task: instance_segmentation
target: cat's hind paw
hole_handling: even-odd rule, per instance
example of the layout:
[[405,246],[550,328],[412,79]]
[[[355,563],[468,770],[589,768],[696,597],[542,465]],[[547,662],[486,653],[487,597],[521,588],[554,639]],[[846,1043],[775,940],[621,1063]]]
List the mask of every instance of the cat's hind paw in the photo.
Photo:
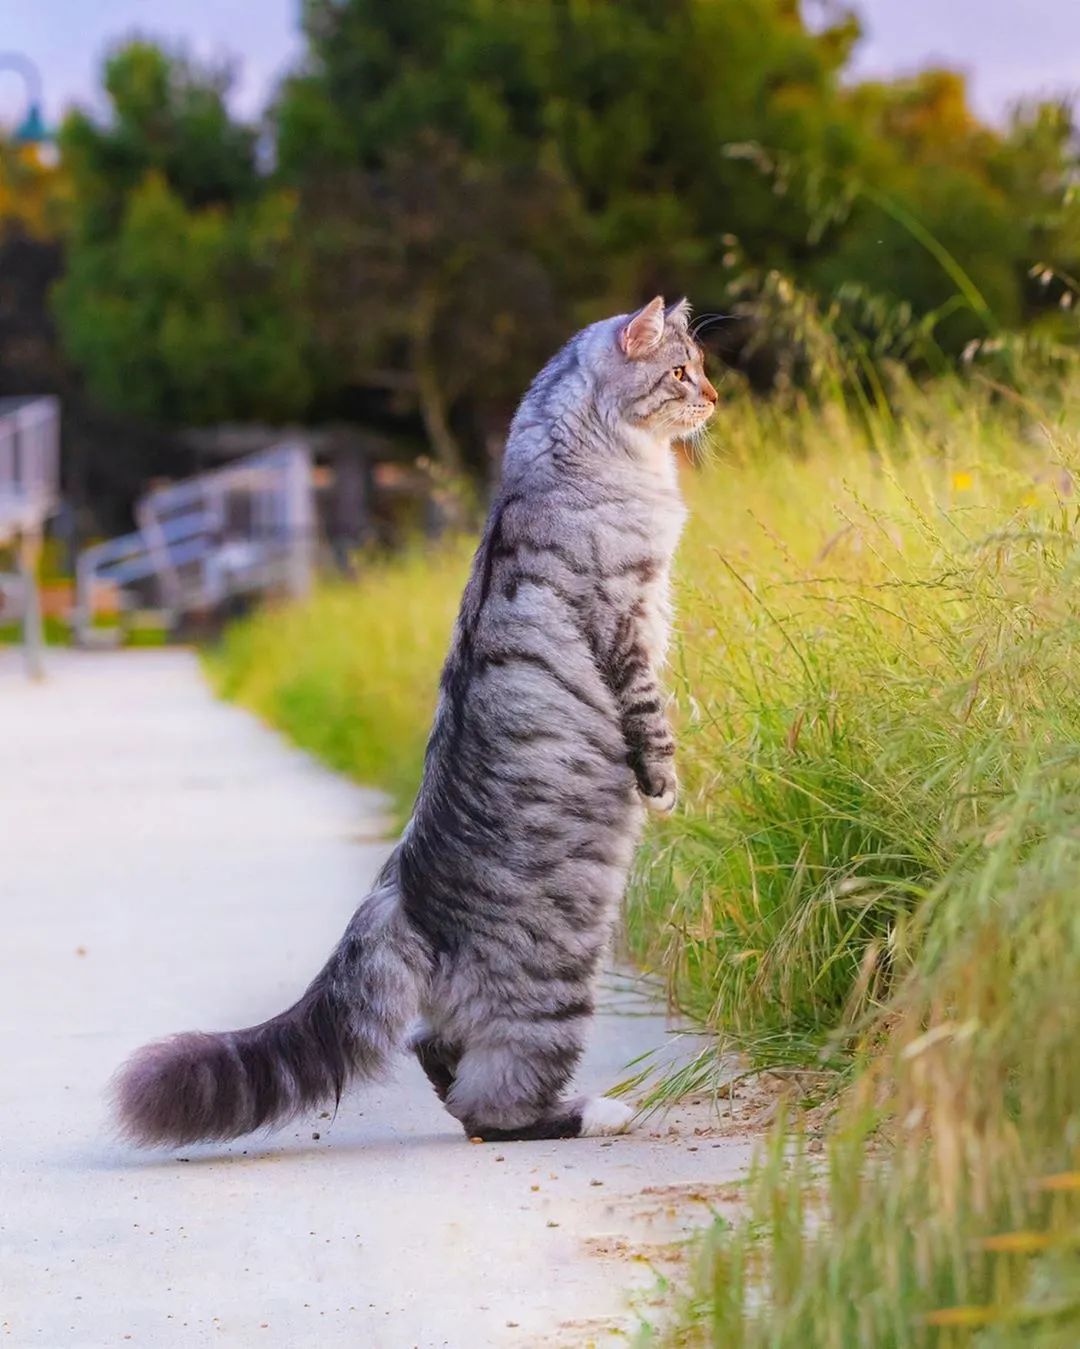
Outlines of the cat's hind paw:
[[602,1096],[587,1099],[582,1107],[580,1136],[606,1136],[620,1134],[626,1132],[635,1114],[634,1110],[623,1102]]

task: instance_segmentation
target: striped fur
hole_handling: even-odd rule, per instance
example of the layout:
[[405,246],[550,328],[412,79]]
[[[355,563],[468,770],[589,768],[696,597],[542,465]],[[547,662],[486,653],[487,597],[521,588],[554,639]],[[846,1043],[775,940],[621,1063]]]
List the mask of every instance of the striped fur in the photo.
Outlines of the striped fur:
[[717,401],[688,328],[685,302],[666,311],[659,298],[637,314],[604,321],[580,332],[538,375],[511,424],[503,475],[461,604],[413,817],[374,892],[360,908],[327,965],[294,1007],[258,1027],[222,1035],[183,1035],[142,1050],[122,1069],[115,1089],[121,1122],[134,1141],[175,1143],[231,1138],[339,1097],[347,1082],[380,1073],[417,1021],[412,1048],[446,1107],[470,1135],[493,1139],[562,1137],[624,1127],[626,1117],[611,1104],[565,1099],[593,1009],[593,984],[642,823],[644,804],[670,811],[675,799],[674,745],[659,681],[669,626],[668,577],[683,518],[670,442],[701,427]]

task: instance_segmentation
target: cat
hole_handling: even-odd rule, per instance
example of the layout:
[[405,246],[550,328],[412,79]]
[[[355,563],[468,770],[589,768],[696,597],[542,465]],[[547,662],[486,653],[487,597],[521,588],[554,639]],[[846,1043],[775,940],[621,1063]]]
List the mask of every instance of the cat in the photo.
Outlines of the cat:
[[677,800],[674,748],[659,678],[669,631],[669,569],[685,519],[671,444],[702,429],[718,401],[690,327],[686,300],[667,308],[659,295],[638,312],[598,322],[578,333],[538,374],[512,420],[501,478],[461,602],[412,819],[328,962],[294,1006],[256,1027],[222,1034],[185,1033],[140,1049],[117,1074],[115,1096],[121,1128],[140,1145],[230,1139],[339,1099],[347,1082],[379,1075],[403,1047],[412,1049],[446,1108],[471,1137],[493,1142],[622,1132],[633,1111],[614,1099],[566,1097],[592,1014],[594,978],[622,897],[646,805],[667,813]]

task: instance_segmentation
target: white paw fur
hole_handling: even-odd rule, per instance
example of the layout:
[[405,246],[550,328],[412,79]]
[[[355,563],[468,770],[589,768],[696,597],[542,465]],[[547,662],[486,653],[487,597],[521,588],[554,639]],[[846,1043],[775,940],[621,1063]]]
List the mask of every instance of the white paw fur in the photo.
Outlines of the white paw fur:
[[633,1109],[622,1102],[606,1097],[596,1097],[587,1099],[582,1111],[581,1136],[602,1136],[619,1134],[626,1131],[635,1113]]
[[678,792],[677,784],[673,782],[670,786],[658,796],[644,796],[644,801],[650,809],[660,814],[670,814],[675,806]]

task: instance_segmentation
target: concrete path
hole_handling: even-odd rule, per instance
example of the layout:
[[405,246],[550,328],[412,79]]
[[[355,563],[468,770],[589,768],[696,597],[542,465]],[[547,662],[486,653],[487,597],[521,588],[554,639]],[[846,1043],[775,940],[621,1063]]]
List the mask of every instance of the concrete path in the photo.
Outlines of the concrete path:
[[[242,712],[214,701],[187,651],[51,655],[46,684],[25,683],[17,652],[2,651],[0,666],[0,1345],[100,1349],[110,1346],[457,1347],[621,1344],[647,1307],[670,1237],[731,1199],[724,1187],[746,1167],[751,1144],[663,1122],[617,1140],[470,1147],[440,1107],[415,1064],[403,1058],[395,1083],[351,1094],[336,1119],[314,1118],[268,1138],[166,1154],[137,1154],[110,1136],[102,1089],[124,1056],[143,1041],[178,1029],[247,1025],[285,1007],[318,969],[385,852],[379,798],[326,772]],[[665,1041],[664,1017],[610,980],[581,1085],[600,1090],[619,1079],[628,1060]]]

